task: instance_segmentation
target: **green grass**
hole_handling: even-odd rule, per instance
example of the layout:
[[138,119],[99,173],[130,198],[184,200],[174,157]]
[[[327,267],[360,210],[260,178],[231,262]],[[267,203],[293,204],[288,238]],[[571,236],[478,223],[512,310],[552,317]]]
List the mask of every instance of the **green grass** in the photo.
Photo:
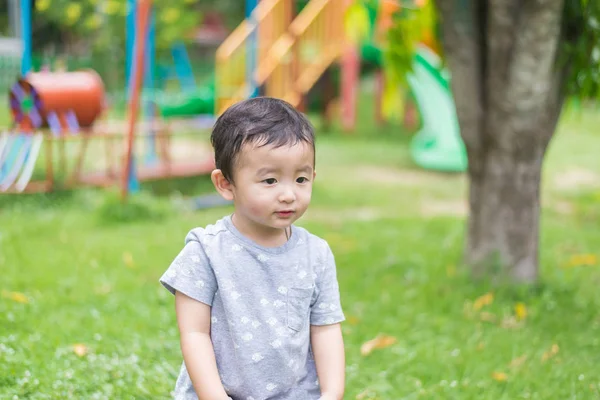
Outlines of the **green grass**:
[[[588,399],[600,397],[600,265],[590,256],[590,266],[573,266],[572,256],[590,254],[600,257],[600,189],[590,176],[600,176],[599,136],[595,133],[600,116],[587,111],[579,116],[569,113],[563,119],[560,130],[550,149],[544,172],[544,195],[541,238],[541,282],[533,287],[493,288],[485,282],[472,282],[461,267],[466,183],[464,176],[431,173],[414,168],[408,156],[406,134],[395,128],[372,128],[347,137],[336,131],[319,137],[318,176],[311,208],[300,223],[329,241],[336,255],[343,303],[348,320],[344,325],[347,360],[347,399]],[[126,208],[120,207],[115,194],[91,190],[40,197],[0,198],[0,399],[25,398],[37,399],[74,398],[145,399],[169,398],[181,360],[172,297],[156,282],[180,248],[189,228],[211,223],[232,209],[224,208],[194,212],[184,209],[167,194],[173,186],[154,187],[161,196],[142,195]],[[397,343],[362,357],[360,345],[382,333],[397,338]],[[473,301],[491,291],[494,302],[475,311]],[[193,183],[196,191],[207,190],[209,183],[206,178],[178,183],[183,187]],[[515,323],[515,304],[523,302],[528,312],[525,320]],[[365,128],[371,126],[369,100],[361,122]],[[73,351],[76,344],[84,345],[88,353],[80,357]],[[494,373],[505,373],[506,380],[492,378]],[[26,295],[26,302],[19,302],[14,293]],[[580,187],[573,183],[583,175]]]

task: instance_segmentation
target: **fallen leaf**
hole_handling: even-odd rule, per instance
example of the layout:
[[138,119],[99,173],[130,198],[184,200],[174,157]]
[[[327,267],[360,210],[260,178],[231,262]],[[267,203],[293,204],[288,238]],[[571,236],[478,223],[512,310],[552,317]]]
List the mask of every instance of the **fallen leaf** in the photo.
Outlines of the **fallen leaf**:
[[515,313],[518,320],[523,320],[527,317],[528,313],[527,309],[524,303],[520,302],[515,305]]
[[569,261],[567,262],[566,267],[569,268],[581,266],[593,266],[598,264],[598,257],[594,254],[577,254],[570,257]]
[[483,295],[478,298],[474,301],[473,307],[475,310],[479,310],[485,306],[488,305],[492,304],[494,298],[492,293],[491,292]]
[[480,314],[480,318],[482,321],[494,323],[496,320],[497,319],[495,314],[488,312],[481,312]]
[[127,267],[132,268],[134,267],[134,262],[133,257],[130,252],[126,252],[124,253],[123,254],[123,261]]
[[16,302],[20,303],[25,304],[29,303],[29,298],[24,294],[20,292],[11,292],[3,290],[2,292],[2,296]]
[[508,316],[504,317],[501,323],[501,327],[507,329],[513,329],[518,328],[523,326],[523,323],[518,321],[517,320],[514,316]]
[[73,345],[73,350],[76,355],[80,357],[82,357],[87,354],[88,350],[86,346],[83,344],[77,344]]
[[509,365],[510,368],[517,368],[524,364],[526,361],[528,357],[527,355],[523,355],[521,356],[516,358],[511,361]]
[[492,374],[492,378],[497,381],[500,382],[505,382],[508,378],[506,373],[502,372],[493,372]]
[[544,362],[556,355],[559,351],[559,347],[557,344],[553,344],[550,349],[550,350],[544,352],[541,358],[541,361]]
[[396,343],[397,339],[394,337],[380,334],[373,339],[364,343],[361,347],[361,353],[364,357],[369,354],[376,349],[380,349],[388,347]]

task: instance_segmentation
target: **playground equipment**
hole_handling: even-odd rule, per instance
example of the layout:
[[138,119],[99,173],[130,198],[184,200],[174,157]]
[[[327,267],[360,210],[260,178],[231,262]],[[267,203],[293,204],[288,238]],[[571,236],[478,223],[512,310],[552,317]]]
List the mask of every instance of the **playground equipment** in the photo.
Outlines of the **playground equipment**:
[[[408,85],[414,97],[421,116],[422,125],[411,141],[410,150],[411,156],[416,164],[423,168],[440,171],[453,172],[464,172],[467,167],[466,149],[460,135],[455,106],[449,83],[449,72],[443,68],[440,58],[433,50],[437,47],[430,32],[426,31],[423,35],[422,42],[413,57],[412,70],[407,77]],[[391,25],[392,14],[400,9],[398,2],[390,0],[378,1],[379,9],[369,9],[371,20],[370,35],[354,52],[361,55],[362,59],[380,68],[383,66],[383,53],[377,41]],[[350,77],[344,84],[345,90],[350,93],[356,90],[360,57],[354,57],[343,66],[349,71],[346,76]],[[348,114],[345,127],[351,129],[354,122],[355,98],[346,98],[344,101]],[[381,91],[377,96],[376,112],[380,114],[381,102]],[[426,1],[419,1],[421,7],[427,5]]]
[[[141,0],[136,3],[136,22],[133,48],[135,55],[132,61],[129,113],[126,136],[122,126],[100,121],[105,111],[105,95],[102,80],[94,71],[82,71],[58,73],[50,72],[26,72],[12,85],[9,96],[13,121],[11,129],[0,134],[0,192],[14,193],[29,192],[46,192],[59,188],[72,188],[80,186],[110,186],[120,184],[124,198],[142,181],[206,174],[214,169],[213,153],[204,149],[205,156],[196,152],[193,160],[186,162],[173,152],[171,128],[156,118],[149,118],[141,124],[137,123],[141,87],[144,81],[146,46],[146,41],[135,39],[147,37],[152,4],[152,0]],[[98,154],[90,154],[90,143],[94,138],[104,142],[105,165],[100,166]],[[155,152],[159,155],[154,158],[139,156],[139,145],[136,153],[136,141],[137,137],[146,137],[147,152]],[[184,147],[194,147],[197,142],[188,142]],[[125,142],[120,147],[117,142]],[[76,150],[70,153],[74,145]]]
[[[338,62],[341,66],[342,123],[347,130],[354,127],[361,58],[382,69],[383,64],[383,53],[378,43],[392,24],[392,14],[400,9],[399,3],[391,0],[381,0],[377,2],[365,2],[366,14],[371,18],[368,39],[359,44],[349,42],[345,36],[342,17],[350,2],[338,0],[310,0],[296,17],[292,19],[294,2],[290,0],[262,0],[248,18],[242,22],[217,51],[215,114],[219,114],[231,104],[253,95],[259,87],[264,94],[285,99],[295,106],[302,106],[302,99],[326,69]],[[410,148],[412,157],[416,164],[424,168],[445,171],[465,171],[467,163],[466,151],[460,137],[453,99],[448,83],[448,73],[442,67],[439,58],[431,49],[436,47],[431,32],[425,31],[422,39],[429,46],[420,46],[413,59],[413,70],[406,78],[421,114],[422,126],[413,139]],[[381,115],[381,92],[377,99],[377,113]],[[424,7],[428,5],[427,1],[419,0],[417,6]],[[381,72],[379,82],[381,88]]]
[[447,78],[440,67],[441,61],[435,53],[426,47],[421,47],[415,56],[414,60],[413,73],[408,75],[409,84],[414,95],[423,121],[421,129],[416,133],[410,145],[411,155],[416,164],[427,169],[450,172],[464,172],[467,167],[467,159],[466,150],[461,138],[455,106]]
[[[14,84],[9,94],[14,127],[0,135],[0,192],[18,193],[23,192],[46,192],[59,188],[72,188],[82,186],[112,186],[126,181],[129,186],[132,180],[136,182],[205,174],[214,168],[212,154],[207,154],[206,158],[183,163],[173,157],[171,143],[172,133],[167,125],[158,120],[149,121],[139,127],[139,132],[135,131],[136,121],[130,118],[128,136],[123,136],[123,127],[109,124],[100,120],[104,109],[104,91],[101,79],[93,70],[61,73],[31,73]],[[118,155],[124,150],[118,143],[126,139],[126,154],[134,160],[134,137],[149,137],[151,134],[160,155],[153,164],[140,164],[135,170],[119,169]],[[90,154],[92,140],[101,140],[104,144],[104,162],[100,163],[98,152]],[[41,168],[37,169],[39,158],[44,158]],[[123,170],[128,174],[123,178]],[[45,146],[46,152],[40,151]],[[133,95],[140,97],[138,92]]]
[[41,122],[50,122],[57,115],[64,126],[68,114],[73,113],[79,125],[83,127],[90,127],[103,111],[104,105],[104,85],[99,75],[93,70],[66,73],[30,73],[13,85],[10,92],[10,102],[11,110],[15,124],[22,130],[29,130],[40,127],[40,123],[36,123],[35,119],[41,119]]
[[262,0],[247,19],[243,21],[216,52],[216,85],[215,114],[219,115],[233,103],[254,95],[261,89],[263,94],[283,99],[298,107],[302,107],[303,98],[326,70],[330,66],[338,61],[344,50],[346,42],[343,26],[343,14],[350,1],[344,0],[310,0],[294,18],[296,3],[291,0]]

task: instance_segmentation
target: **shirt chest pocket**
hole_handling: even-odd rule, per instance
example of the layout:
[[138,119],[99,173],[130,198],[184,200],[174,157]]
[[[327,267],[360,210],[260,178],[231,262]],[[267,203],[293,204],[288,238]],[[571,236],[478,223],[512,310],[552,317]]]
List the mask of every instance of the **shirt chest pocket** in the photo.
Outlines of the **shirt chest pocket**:
[[287,327],[295,331],[300,331],[305,328],[309,318],[310,305],[314,288],[289,288],[287,295]]

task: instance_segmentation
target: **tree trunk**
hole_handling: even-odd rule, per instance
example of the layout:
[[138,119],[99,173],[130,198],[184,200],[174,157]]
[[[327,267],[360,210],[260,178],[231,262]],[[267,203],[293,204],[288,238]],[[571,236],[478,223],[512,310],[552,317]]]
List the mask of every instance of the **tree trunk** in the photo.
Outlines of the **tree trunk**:
[[468,153],[469,197],[470,210],[464,260],[471,266],[475,276],[492,276],[522,282],[532,282],[538,278],[538,258],[541,170],[546,149],[555,130],[563,99],[564,69],[555,69],[561,33],[562,0],[533,1],[509,0],[437,0],[442,30],[443,45],[448,65],[452,75],[452,86],[461,132]]
[[471,175],[469,198],[470,209],[466,255],[466,262],[473,267],[475,276],[508,276],[519,281],[532,281],[536,279],[538,266],[538,235],[540,204],[540,195],[539,191],[542,162],[541,158],[517,162],[509,155],[493,150],[487,153],[483,174]]

